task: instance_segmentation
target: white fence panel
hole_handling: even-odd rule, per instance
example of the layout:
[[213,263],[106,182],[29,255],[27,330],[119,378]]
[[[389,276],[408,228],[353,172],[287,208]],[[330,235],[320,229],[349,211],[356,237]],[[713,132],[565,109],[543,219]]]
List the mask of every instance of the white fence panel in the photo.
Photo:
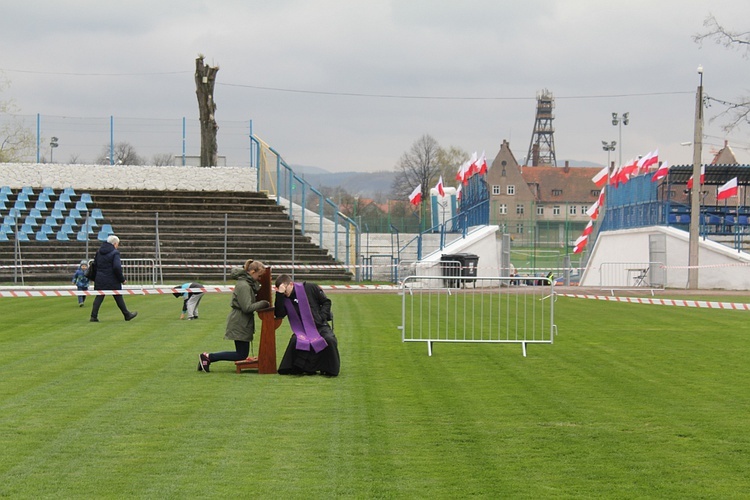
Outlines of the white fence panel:
[[428,355],[432,355],[433,342],[502,343],[521,343],[524,357],[528,344],[551,344],[557,331],[554,321],[554,284],[544,278],[535,283],[547,283],[536,287],[518,283],[518,278],[451,276],[447,279],[441,276],[408,276],[402,283],[402,326],[402,342],[427,342]]

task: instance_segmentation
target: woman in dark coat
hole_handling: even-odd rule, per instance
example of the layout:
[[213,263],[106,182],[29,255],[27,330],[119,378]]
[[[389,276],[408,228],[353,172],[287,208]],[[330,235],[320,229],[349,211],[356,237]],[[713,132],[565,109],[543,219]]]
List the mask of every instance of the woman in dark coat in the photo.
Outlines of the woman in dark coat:
[[[121,290],[123,285],[126,281],[122,271],[120,255],[118,248],[120,240],[116,235],[110,235],[97,252],[93,264],[94,269],[92,279],[95,283],[94,290]],[[115,302],[122,313],[126,322],[136,317],[137,313],[128,311],[124,299],[122,295],[113,295]],[[96,295],[93,304],[90,321],[93,322],[98,322],[98,313],[101,305],[106,295]]]
[[[318,372],[323,375],[336,376],[340,373],[340,360],[336,336],[328,322],[332,320],[331,301],[317,284],[305,282],[301,283],[294,283],[290,276],[283,274],[276,280],[275,317],[279,318],[288,317],[293,333],[278,369],[278,374],[313,374]],[[309,311],[310,316],[305,321],[305,310]],[[299,296],[304,293],[304,297]]]

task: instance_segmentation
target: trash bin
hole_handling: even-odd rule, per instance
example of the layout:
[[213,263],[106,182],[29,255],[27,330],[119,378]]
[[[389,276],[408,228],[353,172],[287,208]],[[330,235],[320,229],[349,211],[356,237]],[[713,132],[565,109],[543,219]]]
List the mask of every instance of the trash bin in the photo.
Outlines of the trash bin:
[[452,288],[459,288],[459,282],[463,288],[466,283],[473,283],[476,287],[476,280],[467,280],[449,279],[455,277],[472,277],[476,278],[477,274],[478,260],[479,257],[475,254],[467,253],[460,253],[456,254],[441,254],[441,267],[444,279],[443,282],[445,287]]

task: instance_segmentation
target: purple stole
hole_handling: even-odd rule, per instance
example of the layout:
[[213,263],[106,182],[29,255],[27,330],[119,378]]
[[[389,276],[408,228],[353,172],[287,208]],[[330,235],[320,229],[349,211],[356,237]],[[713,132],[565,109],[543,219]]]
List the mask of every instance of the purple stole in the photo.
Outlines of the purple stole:
[[309,351],[310,347],[317,353],[325,349],[328,345],[325,339],[320,335],[315,324],[307,296],[304,287],[303,283],[295,283],[294,287],[299,307],[299,316],[291,299],[285,296],[285,306],[289,319],[290,326],[296,337],[296,350]]

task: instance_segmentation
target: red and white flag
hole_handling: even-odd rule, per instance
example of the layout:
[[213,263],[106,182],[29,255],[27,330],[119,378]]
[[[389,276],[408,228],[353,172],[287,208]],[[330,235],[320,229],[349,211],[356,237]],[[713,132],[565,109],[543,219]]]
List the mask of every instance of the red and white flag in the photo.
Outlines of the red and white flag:
[[574,243],[573,253],[581,253],[586,245],[588,241],[588,237],[587,235],[583,235],[577,239]]
[[600,205],[599,199],[597,199],[597,200],[586,212],[586,213],[592,220],[596,220],[598,216]]
[[487,165],[485,151],[483,151],[483,152],[477,163],[477,174],[482,175],[486,174],[487,170]]
[[436,190],[437,190],[439,195],[441,196],[445,196],[444,186],[443,183],[442,176],[440,176],[438,182],[436,186]]
[[651,181],[655,182],[664,178],[667,177],[669,169],[669,165],[667,161],[664,161],[653,174]]
[[732,196],[737,196],[738,192],[738,179],[739,178],[735,177],[726,183],[718,188],[717,200],[721,200],[726,199]]
[[592,180],[597,187],[602,187],[608,182],[609,167],[605,167],[595,175]]
[[469,166],[467,170],[467,172],[466,179],[467,179],[473,175],[478,172],[478,168],[477,164],[478,160],[477,152],[475,151],[472,155],[469,160]]
[[631,160],[630,162],[620,168],[618,175],[618,181],[623,184],[627,183],[630,178],[638,174],[638,167],[637,160]]
[[584,229],[582,234],[583,236],[587,236],[591,234],[593,231],[593,222],[594,221],[590,220]]
[[[703,164],[701,165],[700,176],[700,185],[703,185],[705,181],[705,165]],[[692,189],[693,185],[693,176],[691,176],[687,183],[687,187],[688,189]]]
[[642,158],[639,162],[639,173],[647,173],[652,165],[658,165],[658,149],[654,150],[656,151],[651,152]]
[[415,205],[419,205],[421,201],[422,195],[421,190],[423,185],[419,184],[412,192],[409,196],[409,200],[411,204]]
[[456,175],[456,180],[462,183],[467,183],[469,174],[468,175],[468,171],[470,164],[469,160],[460,166],[459,169]]
[[456,190],[456,198],[457,200],[461,200],[462,194],[462,184],[459,184]]

